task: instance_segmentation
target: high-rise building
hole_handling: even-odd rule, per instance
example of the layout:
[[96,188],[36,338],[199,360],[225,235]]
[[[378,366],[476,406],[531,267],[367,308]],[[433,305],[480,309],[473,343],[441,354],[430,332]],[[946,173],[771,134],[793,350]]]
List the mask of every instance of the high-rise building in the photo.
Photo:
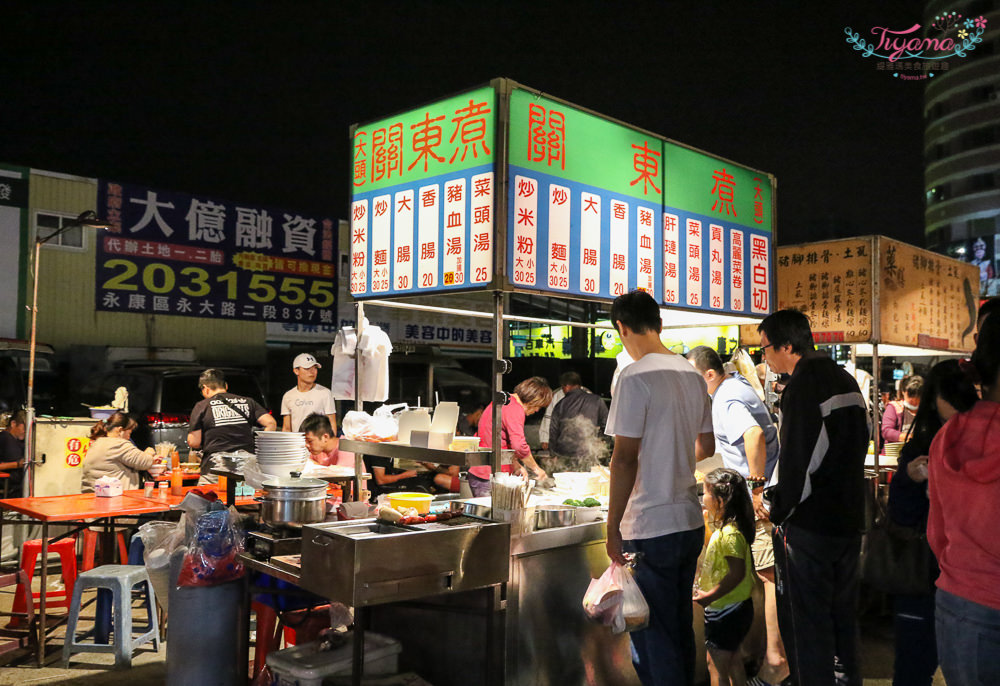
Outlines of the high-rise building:
[[964,55],[947,59],[947,69],[936,69],[933,77],[928,79],[925,92],[925,227],[927,248],[980,265],[982,295],[1000,295],[1000,140],[1000,0],[974,0],[962,2],[951,0],[929,0],[925,5],[924,27],[932,27],[936,18],[951,12],[962,15],[959,28],[968,20],[974,23],[965,28],[970,34],[982,26],[975,21],[981,16],[987,22],[979,43]]

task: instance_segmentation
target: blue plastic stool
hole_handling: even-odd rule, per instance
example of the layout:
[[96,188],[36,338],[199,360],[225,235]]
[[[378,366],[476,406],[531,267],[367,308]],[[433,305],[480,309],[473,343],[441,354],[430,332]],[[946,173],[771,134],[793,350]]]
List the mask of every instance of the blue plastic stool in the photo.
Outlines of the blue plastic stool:
[[[74,652],[114,652],[116,667],[131,667],[132,652],[138,647],[152,640],[155,650],[159,650],[160,639],[153,587],[144,566],[105,565],[79,574],[75,585],[62,656],[64,662],[68,662]],[[111,592],[115,618],[114,643],[81,643],[77,640],[76,631],[81,603],[81,592],[90,587]],[[145,582],[148,625],[143,634],[133,638],[132,613],[132,587]],[[95,640],[99,637],[95,623]]]

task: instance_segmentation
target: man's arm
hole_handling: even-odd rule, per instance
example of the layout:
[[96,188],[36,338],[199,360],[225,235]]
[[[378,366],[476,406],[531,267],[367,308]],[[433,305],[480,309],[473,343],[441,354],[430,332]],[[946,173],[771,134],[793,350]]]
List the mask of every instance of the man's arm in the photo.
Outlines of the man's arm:
[[326,415],[331,425],[335,437],[337,433],[336,413],[332,413]]
[[190,431],[187,436],[187,443],[190,449],[200,449],[202,446],[202,432],[199,428],[198,430]]
[[713,432],[701,433],[696,437],[695,446],[696,461],[701,461],[715,455],[715,437]]
[[264,431],[277,431],[277,422],[270,414],[265,412],[257,418],[257,422],[263,427]]
[[[763,430],[758,424],[744,432],[743,438],[748,464],[750,478],[764,478],[766,470],[766,440]],[[753,489],[753,503],[754,511],[758,519],[767,519],[768,512],[763,503],[763,495],[764,486],[760,486]]]
[[783,414],[778,467],[779,473],[778,483],[773,492],[769,519],[776,524],[783,522],[801,501],[811,455],[816,445],[823,423],[818,402],[811,394],[800,391],[797,387],[786,387],[781,401]]
[[409,470],[396,474],[387,474],[385,468],[381,467],[373,467],[371,473],[377,484],[382,485],[387,485],[395,483],[401,480],[415,477],[418,473],[414,470]]
[[283,415],[282,420],[282,432],[291,432],[291,415]]
[[625,565],[620,528],[621,520],[635,484],[637,474],[639,449],[642,439],[616,435],[610,468],[610,495],[607,526],[607,536],[606,551],[612,561]]

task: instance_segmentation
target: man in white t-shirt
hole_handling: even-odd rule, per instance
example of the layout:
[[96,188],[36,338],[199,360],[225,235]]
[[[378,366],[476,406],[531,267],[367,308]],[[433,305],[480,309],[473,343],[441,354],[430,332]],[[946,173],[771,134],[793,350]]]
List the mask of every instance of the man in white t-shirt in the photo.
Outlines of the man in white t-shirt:
[[281,403],[282,431],[298,431],[303,419],[312,414],[321,414],[327,416],[335,434],[337,429],[335,405],[331,390],[315,382],[321,366],[312,354],[303,353],[298,355],[293,361],[293,371],[297,378],[296,386],[285,393]]
[[710,400],[703,377],[682,357],[664,348],[659,337],[662,324],[656,300],[639,289],[614,300],[610,318],[633,362],[618,377],[605,433],[616,436],[611,465],[610,500],[607,527],[607,553],[614,562],[626,563],[625,553],[637,554],[635,577],[651,610],[648,628],[631,633],[634,666],[642,684],[694,684],[695,646],[691,597],[697,561],[704,541],[704,522],[694,474],[696,461],[715,453]]

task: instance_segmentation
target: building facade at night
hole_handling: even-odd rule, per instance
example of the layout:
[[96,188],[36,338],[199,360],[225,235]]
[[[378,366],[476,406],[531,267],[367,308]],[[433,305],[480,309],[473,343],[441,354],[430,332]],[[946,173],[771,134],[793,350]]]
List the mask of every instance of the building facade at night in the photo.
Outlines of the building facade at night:
[[975,0],[957,3],[947,0],[932,0],[925,5],[924,26],[933,34],[935,21],[946,13],[955,12],[961,15],[959,28],[972,21],[966,32],[975,32],[980,17],[986,21],[981,42],[963,56],[952,57],[926,82],[924,107],[925,127],[925,227],[927,248],[979,265],[981,295],[1000,295],[1000,107],[1000,0]]

